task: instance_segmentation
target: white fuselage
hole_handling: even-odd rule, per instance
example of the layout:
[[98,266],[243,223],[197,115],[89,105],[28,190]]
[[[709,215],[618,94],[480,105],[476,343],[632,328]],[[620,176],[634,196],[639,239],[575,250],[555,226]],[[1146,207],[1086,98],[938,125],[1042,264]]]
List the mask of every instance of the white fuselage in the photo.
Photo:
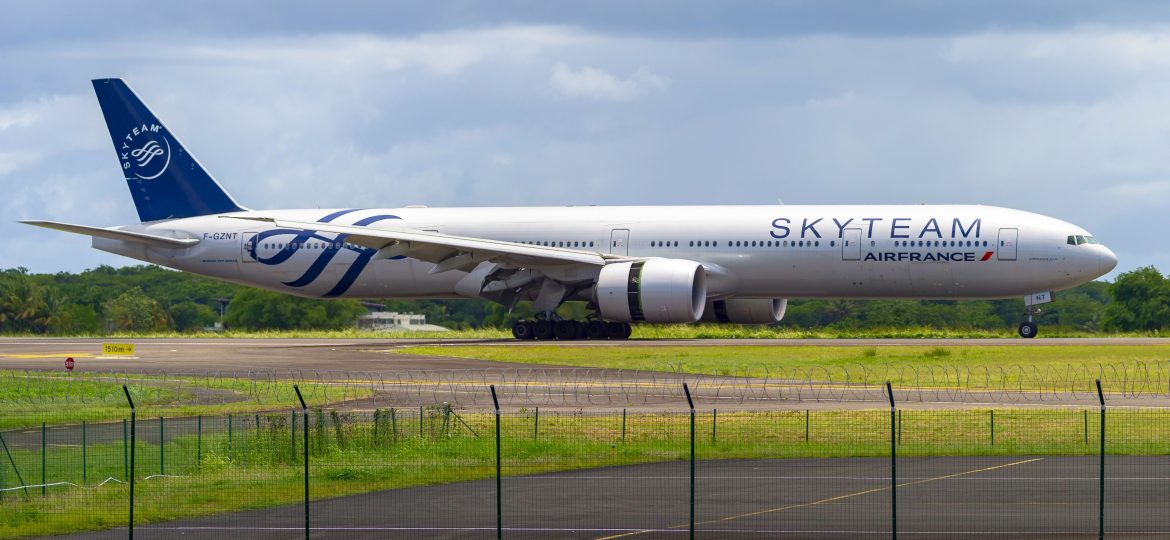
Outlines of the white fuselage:
[[[1072,287],[1103,275],[1115,266],[1115,257],[1103,244],[1069,243],[1069,237],[1089,235],[1080,227],[1046,216],[1003,208],[965,205],[913,206],[823,206],[547,207],[508,208],[426,208],[264,211],[261,215],[289,220],[378,227],[410,228],[446,234],[632,256],[683,259],[700,262],[708,273],[708,298],[1004,298]],[[409,258],[373,260],[374,249],[339,242],[334,234],[281,229],[270,224],[214,215],[129,225],[121,230],[200,240],[195,246],[171,249],[95,237],[94,247],[149,262],[235,282],[308,297],[421,298],[457,298],[455,285],[466,273],[460,270],[430,274],[433,264]],[[244,212],[230,215],[244,217],[262,213]]]

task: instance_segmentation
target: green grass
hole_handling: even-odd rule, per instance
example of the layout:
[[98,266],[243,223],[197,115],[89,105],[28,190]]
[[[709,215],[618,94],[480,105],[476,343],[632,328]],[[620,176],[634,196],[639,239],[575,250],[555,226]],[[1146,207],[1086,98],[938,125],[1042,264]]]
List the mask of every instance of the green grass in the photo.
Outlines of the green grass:
[[[444,426],[442,410],[430,407],[421,426],[417,414],[399,410],[393,422],[384,414],[375,434],[370,415],[316,415],[310,434],[313,498],[320,499],[387,489],[490,478],[494,472],[493,416],[467,413],[461,417],[482,436],[477,437],[451,417]],[[200,442],[189,428],[166,445],[166,473],[178,477],[144,479],[161,471],[159,446],[140,439],[137,449],[138,477],[136,516],[139,524],[298,503],[303,489],[301,467],[294,456],[286,414],[262,418],[262,429],[239,429],[229,444],[220,422],[218,432],[208,427]],[[689,418],[684,414],[630,414],[622,432],[622,415],[541,414],[538,434],[533,413],[522,411],[503,416],[504,474],[509,476],[585,468],[688,459]],[[890,420],[888,410],[809,412],[796,411],[719,413],[715,432],[710,411],[701,411],[697,419],[697,454],[700,460],[888,456]],[[1098,450],[1099,415],[1078,410],[996,410],[996,442],[992,445],[990,410],[903,411],[900,456],[1037,455],[1092,455]],[[6,491],[0,502],[0,537],[35,536],[108,528],[125,524],[128,492],[124,484],[95,485],[107,477],[123,478],[123,448],[120,440],[87,446],[87,487],[54,487],[45,498],[34,488],[26,500],[19,491]],[[1170,452],[1170,410],[1119,410],[1110,413],[1107,435],[1111,454],[1164,455]],[[82,484],[80,444],[53,444],[47,457],[46,480]],[[38,448],[13,448],[13,458],[28,483],[40,482],[40,456]],[[12,468],[5,461],[0,480],[8,487],[16,484]],[[561,488],[573,489],[566,479]]]
[[1132,385],[1144,379],[1163,391],[1170,372],[1170,345],[1040,345],[1023,347],[1007,345],[955,346],[885,346],[855,347],[826,345],[788,346],[736,345],[731,346],[643,347],[561,347],[554,345],[518,346],[502,345],[412,346],[394,350],[390,353],[481,359],[520,364],[535,364],[758,377],[781,379],[880,384],[889,379],[896,385],[1028,389],[1088,389],[1094,378],[1101,377],[1108,391],[1117,391],[1121,383]]
[[[298,403],[292,381],[274,380],[256,380],[194,376],[160,376],[68,373],[37,371],[0,370],[0,430],[34,427],[44,422],[50,425],[70,423],[114,421],[129,417],[129,408],[121,385],[127,384],[141,417],[215,415],[291,409]],[[313,406],[343,400],[369,397],[373,390],[359,385],[351,387],[343,382],[335,383],[304,382],[300,386],[305,399]]]

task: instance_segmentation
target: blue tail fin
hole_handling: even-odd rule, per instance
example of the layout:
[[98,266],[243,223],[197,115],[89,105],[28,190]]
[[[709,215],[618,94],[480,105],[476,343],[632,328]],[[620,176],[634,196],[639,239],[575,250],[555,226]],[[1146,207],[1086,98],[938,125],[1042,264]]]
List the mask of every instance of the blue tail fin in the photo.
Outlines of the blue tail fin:
[[230,212],[244,210],[218,183],[181,144],[176,138],[121,79],[100,79],[92,81],[121,165],[140,218],[144,222]]

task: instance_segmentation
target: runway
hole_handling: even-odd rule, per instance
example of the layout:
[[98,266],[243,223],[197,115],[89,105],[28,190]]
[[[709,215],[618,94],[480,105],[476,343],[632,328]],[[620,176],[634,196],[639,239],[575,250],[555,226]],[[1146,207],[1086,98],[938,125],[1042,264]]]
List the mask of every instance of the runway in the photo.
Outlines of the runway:
[[[79,369],[92,368],[133,373],[164,373],[298,369],[346,372],[396,373],[406,370],[443,370],[516,368],[517,364],[469,359],[401,354],[384,354],[385,350],[413,345],[548,346],[583,348],[596,347],[712,347],[735,346],[796,347],[820,346],[871,347],[917,346],[922,347],[978,347],[1108,346],[1170,345],[1170,338],[972,339],[774,339],[654,340],[543,342],[510,340],[378,339],[268,339],[170,338],[146,339],[0,338],[0,369],[62,369],[65,357],[74,357]],[[135,343],[137,358],[100,358],[102,342]],[[524,364],[526,368],[562,367],[553,365]]]
[[[699,406],[726,409],[840,409],[881,407],[887,399],[880,384],[860,383],[855,374],[812,370],[769,378],[759,378],[508,363],[473,359],[415,355],[389,351],[412,345],[439,344],[446,346],[533,346],[533,342],[508,340],[250,339],[149,339],[115,340],[136,344],[136,358],[99,357],[104,339],[0,338],[0,369],[63,371],[66,356],[76,359],[75,373],[124,373],[178,377],[191,374],[264,380],[288,380],[373,389],[374,398],[338,404],[341,408],[373,409],[379,407],[448,403],[471,408],[491,407],[488,385],[498,386],[504,407],[588,408],[600,409],[685,407],[681,384],[689,381]],[[1097,396],[1088,390],[1073,392],[1060,386],[1061,377],[1039,378],[1040,383],[1054,385],[1049,391],[1009,388],[985,372],[959,373],[950,376],[968,386],[937,385],[895,388],[899,403],[908,408],[947,408],[993,406],[1095,406]],[[880,347],[893,346],[1033,347],[1042,346],[1127,346],[1170,345],[1170,339],[1096,338],[1092,339],[786,340],[652,340],[620,342],[548,342],[560,347],[623,347],[818,346]],[[1168,396],[1160,378],[1155,387],[1137,383],[1137,393],[1113,386],[1111,401],[1130,406],[1166,406]]]
[[[915,538],[1096,538],[1098,521],[1098,457],[982,456],[974,457],[898,458],[896,489],[898,533]],[[890,458],[805,459],[699,462],[696,471],[695,525],[697,536],[711,538],[889,538],[893,525]],[[506,478],[502,482],[504,535],[510,538],[686,538],[689,517],[689,471],[687,462],[671,462]],[[314,502],[311,507],[313,538],[481,538],[495,535],[495,480],[386,491]],[[1170,534],[1170,458],[1107,456],[1105,526],[1108,536],[1164,537]],[[303,534],[303,506],[291,506],[139,526],[134,531],[142,538],[219,538],[230,535],[269,539],[295,538]],[[125,528],[69,537],[80,539],[123,538]]]

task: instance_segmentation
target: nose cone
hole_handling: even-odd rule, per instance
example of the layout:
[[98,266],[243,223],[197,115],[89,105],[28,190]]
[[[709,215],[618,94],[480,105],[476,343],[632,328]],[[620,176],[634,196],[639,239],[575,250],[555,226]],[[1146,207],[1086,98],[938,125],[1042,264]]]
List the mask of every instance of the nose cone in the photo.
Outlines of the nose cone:
[[1103,246],[1099,246],[1099,270],[1102,275],[1112,271],[1117,265],[1118,260],[1115,254],[1109,249]]

